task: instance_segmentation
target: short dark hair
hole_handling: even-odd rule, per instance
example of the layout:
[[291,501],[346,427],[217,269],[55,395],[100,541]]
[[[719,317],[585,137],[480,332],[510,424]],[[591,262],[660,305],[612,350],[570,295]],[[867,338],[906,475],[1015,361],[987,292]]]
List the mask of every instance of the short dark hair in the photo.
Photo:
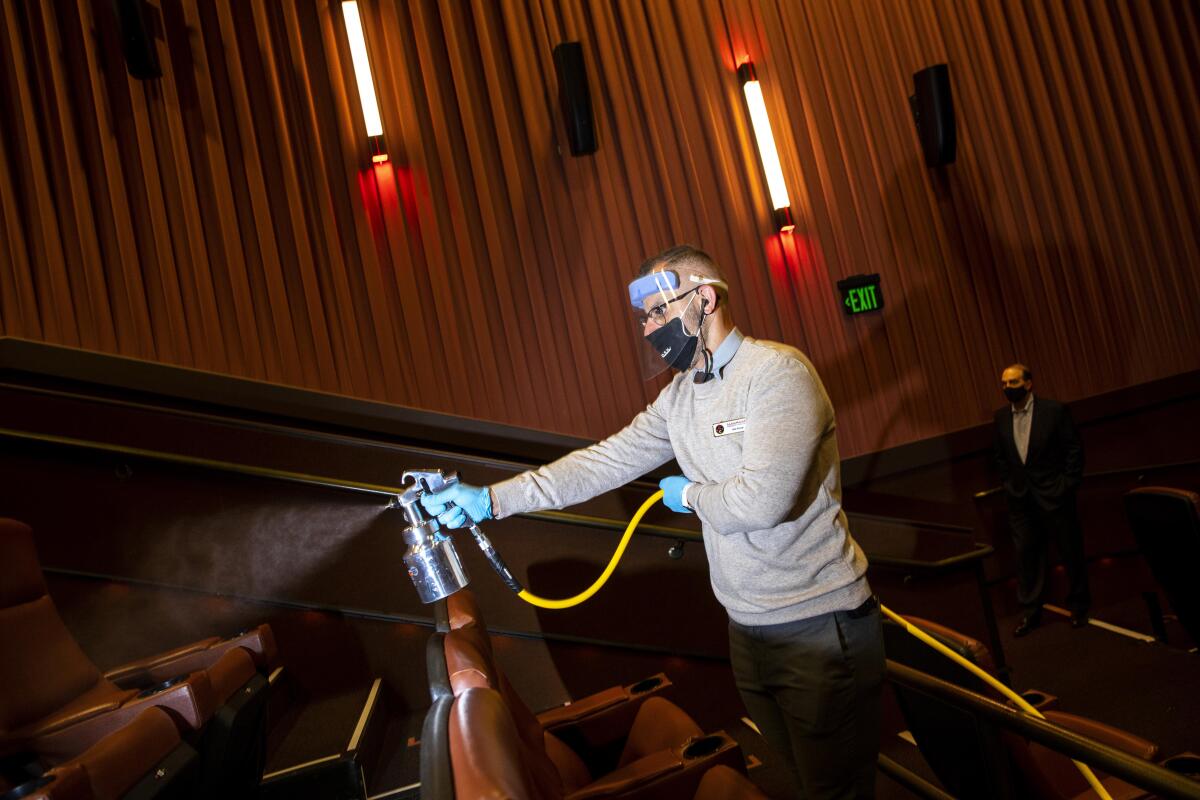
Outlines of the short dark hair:
[[682,262],[698,263],[718,277],[723,277],[722,272],[712,257],[704,251],[691,245],[683,244],[671,247],[645,260],[639,268],[637,277],[641,277],[661,267],[667,267]]
[[1033,373],[1031,369],[1024,364],[1019,362],[1015,362],[1005,369],[1020,369],[1021,371],[1023,380],[1033,380]]

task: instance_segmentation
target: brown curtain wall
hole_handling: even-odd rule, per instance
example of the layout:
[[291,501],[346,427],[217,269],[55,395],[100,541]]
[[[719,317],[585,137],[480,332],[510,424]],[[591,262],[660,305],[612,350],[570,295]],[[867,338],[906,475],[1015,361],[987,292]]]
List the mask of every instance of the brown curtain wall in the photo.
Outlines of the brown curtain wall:
[[[143,82],[128,77],[112,4],[98,0],[0,2],[0,333],[536,428],[600,438],[623,425],[659,388],[641,383],[624,307],[625,283],[643,257],[682,241],[711,251],[735,279],[732,312],[750,334],[792,343],[810,354],[835,400],[843,455],[854,455],[976,424],[998,405],[997,372],[1015,358],[1033,365],[1040,391],[1069,400],[1200,367],[1200,164],[1200,10],[1189,0],[710,0],[360,0],[390,161],[372,168],[338,1],[150,0],[162,79]],[[936,171],[925,168],[908,106],[914,70],[947,61],[958,119],[958,163]],[[798,227],[794,235],[777,236],[735,67],[742,54],[752,57],[763,85]],[[600,147],[595,155],[572,159],[565,140],[551,49],[569,39],[583,42]],[[886,308],[877,315],[844,318],[834,284],[850,274],[880,272]]]

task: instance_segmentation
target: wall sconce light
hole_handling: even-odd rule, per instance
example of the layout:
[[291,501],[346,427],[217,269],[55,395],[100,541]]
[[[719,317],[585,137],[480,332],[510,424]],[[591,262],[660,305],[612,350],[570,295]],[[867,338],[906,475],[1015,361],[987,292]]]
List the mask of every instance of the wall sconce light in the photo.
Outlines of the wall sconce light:
[[342,8],[366,131],[368,136],[372,163],[382,163],[388,160],[379,110],[357,0],[343,0]]
[[773,207],[773,219],[780,232],[792,231],[795,227],[790,208],[790,203],[760,84],[757,78],[753,64],[747,58],[738,66],[737,73],[745,95],[761,160],[765,173]]

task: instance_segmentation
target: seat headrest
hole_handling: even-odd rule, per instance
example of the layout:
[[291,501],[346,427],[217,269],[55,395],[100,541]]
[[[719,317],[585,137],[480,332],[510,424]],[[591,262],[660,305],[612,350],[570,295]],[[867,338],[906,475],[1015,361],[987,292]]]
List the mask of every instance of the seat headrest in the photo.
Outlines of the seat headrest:
[[455,698],[450,714],[449,729],[450,758],[456,797],[540,798],[546,796],[532,780],[523,757],[521,744],[515,726],[504,702],[498,692],[485,688],[472,688]]
[[5,608],[35,600],[46,594],[47,590],[33,540],[32,531],[28,525],[13,519],[0,518],[0,564],[4,565],[0,572],[0,608]]
[[921,618],[909,616],[907,621],[966,656],[978,666],[990,673],[995,671],[994,663],[989,650],[983,643],[965,634],[935,622]]
[[1149,503],[1181,510],[1189,507],[1193,517],[1200,515],[1200,494],[1187,490],[1169,487],[1149,486],[1134,489],[1126,493],[1127,501],[1132,501],[1143,507]]
[[456,629],[470,625],[476,625],[486,630],[486,624],[474,594],[468,589],[463,589],[446,597],[446,608],[450,629]]
[[498,679],[491,655],[490,643],[487,642],[488,635],[475,625],[452,630],[444,635],[443,646],[445,654],[446,667],[453,693],[457,696],[463,694],[467,689],[480,687],[494,689],[499,689]]

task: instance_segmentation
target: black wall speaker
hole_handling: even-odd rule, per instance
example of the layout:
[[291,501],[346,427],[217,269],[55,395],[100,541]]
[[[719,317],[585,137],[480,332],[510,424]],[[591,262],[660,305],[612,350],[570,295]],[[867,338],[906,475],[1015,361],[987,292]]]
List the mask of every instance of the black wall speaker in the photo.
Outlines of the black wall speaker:
[[909,98],[911,108],[927,166],[934,167],[954,163],[956,156],[956,124],[947,64],[938,64],[913,73],[915,94]]
[[595,153],[597,146],[593,115],[581,42],[567,42],[555,46],[553,56],[559,83],[559,92],[571,154],[577,156]]
[[129,73],[136,79],[144,80],[160,78],[162,74],[153,36],[148,20],[145,0],[114,0],[118,19],[122,49]]

